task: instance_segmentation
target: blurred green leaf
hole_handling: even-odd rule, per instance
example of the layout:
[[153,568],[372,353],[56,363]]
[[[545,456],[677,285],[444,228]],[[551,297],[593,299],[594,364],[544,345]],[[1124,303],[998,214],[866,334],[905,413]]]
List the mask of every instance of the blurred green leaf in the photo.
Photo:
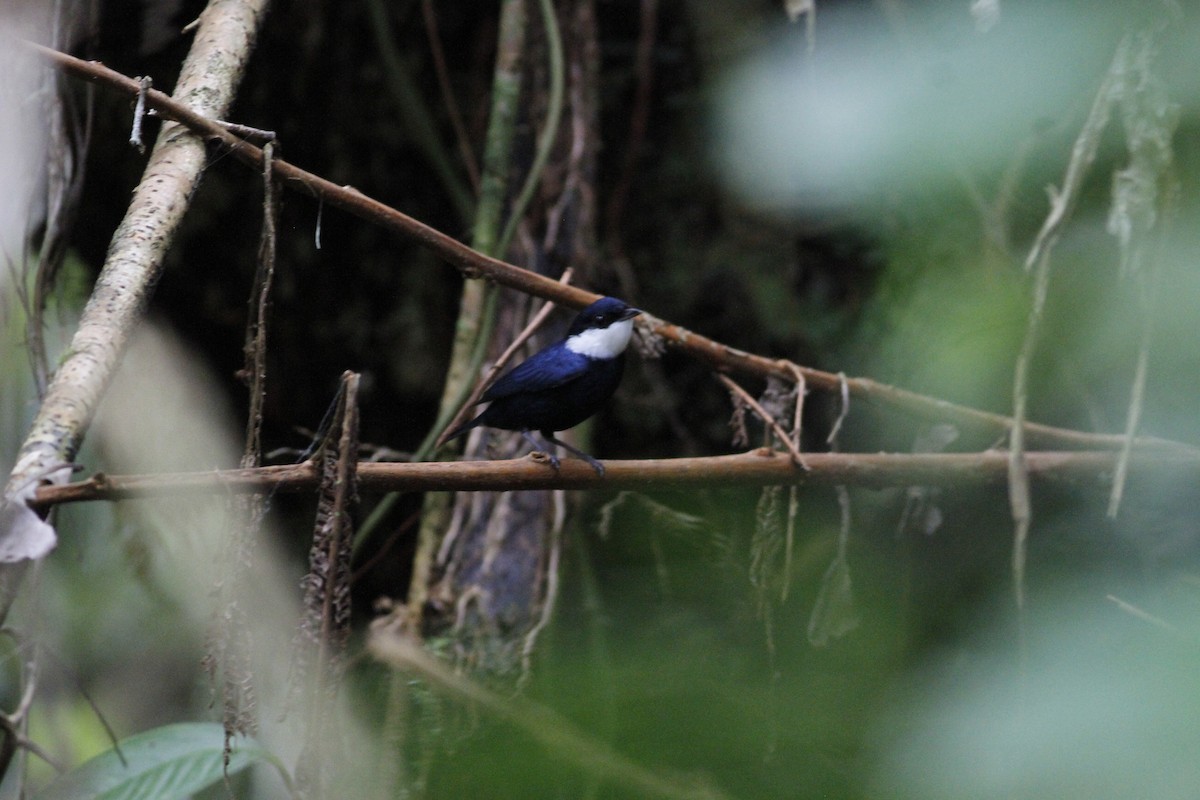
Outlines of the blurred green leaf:
[[268,762],[284,773],[283,765],[275,756],[252,739],[244,739],[232,749],[227,771],[224,765],[224,730],[219,723],[180,723],[164,726],[132,736],[119,743],[119,750],[111,749],[91,759],[76,769],[61,776],[37,796],[35,800],[65,800],[84,797],[112,800],[184,798],[244,769],[256,762]]

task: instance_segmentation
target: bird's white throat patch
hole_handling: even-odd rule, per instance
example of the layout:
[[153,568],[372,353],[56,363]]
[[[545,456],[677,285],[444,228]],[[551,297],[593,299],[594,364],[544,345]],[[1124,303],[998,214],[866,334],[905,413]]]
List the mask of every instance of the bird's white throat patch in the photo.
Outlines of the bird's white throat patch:
[[609,359],[614,358],[624,352],[631,338],[633,327],[633,319],[617,321],[606,328],[593,328],[571,336],[565,342],[567,349],[578,354],[597,359]]

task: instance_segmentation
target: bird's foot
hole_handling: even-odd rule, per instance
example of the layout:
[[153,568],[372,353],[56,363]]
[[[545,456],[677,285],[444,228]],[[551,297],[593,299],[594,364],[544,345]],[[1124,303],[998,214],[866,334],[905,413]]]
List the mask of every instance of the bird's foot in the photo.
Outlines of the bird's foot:
[[554,454],[542,451],[531,451],[530,456],[535,460],[547,463],[557,472],[560,470],[561,464],[560,459]]
[[561,446],[576,456],[584,460],[602,477],[605,475],[605,468],[599,461],[587,453],[573,446],[554,437],[552,431],[542,431],[542,435],[545,440],[555,446]]
[[[529,454],[533,459],[540,462],[547,463],[556,471],[560,471],[561,465],[561,461],[556,455],[541,451],[533,451]],[[602,478],[605,474],[605,467],[600,461],[588,455],[584,454],[579,457],[588,463]]]
[[581,457],[590,464],[590,465],[602,478],[605,474],[605,469],[602,463],[598,460],[586,454],[580,453]]

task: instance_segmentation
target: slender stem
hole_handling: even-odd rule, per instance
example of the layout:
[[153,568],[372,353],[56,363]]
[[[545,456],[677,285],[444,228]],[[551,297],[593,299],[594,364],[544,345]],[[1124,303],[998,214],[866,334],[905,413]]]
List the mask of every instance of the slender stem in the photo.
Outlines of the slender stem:
[[453,91],[446,62],[445,55],[439,36],[439,28],[432,0],[422,0],[421,5],[426,32],[444,106],[454,131],[463,164],[473,189],[478,192],[480,179],[478,168],[460,108]]
[[1096,156],[1102,134],[1107,126],[1120,82],[1128,61],[1129,41],[1128,36],[1121,42],[1074,144],[1061,189],[1057,191],[1051,190],[1051,208],[1029,252],[1025,264],[1034,273],[1032,299],[1024,341],[1014,370],[1013,411],[1009,442],[1008,480],[1011,512],[1014,523],[1012,569],[1014,600],[1019,611],[1024,609],[1027,540],[1032,518],[1026,450],[1029,427],[1026,423],[1032,364],[1040,333],[1050,277],[1050,256],[1074,208],[1085,177]]
[[475,203],[469,186],[456,169],[444,147],[431,113],[420,92],[396,45],[384,0],[366,0],[366,8],[371,18],[371,28],[378,51],[386,69],[386,84],[395,101],[395,112],[412,138],[413,143],[424,156],[436,174],[459,215],[465,220],[471,217]]
[[499,239],[495,254],[500,257],[505,253],[540,180],[556,141],[562,113],[564,92],[564,74],[562,42],[551,0],[539,0],[539,5],[544,24],[548,50],[549,90],[549,100],[546,118],[533,162]]
[[772,430],[775,436],[786,448],[798,466],[804,467],[804,457],[800,450],[797,442],[792,439],[773,416],[768,413],[746,390],[725,375],[717,373],[717,377],[724,386],[743,402],[747,404],[762,421],[766,425]]
[[[420,244],[470,277],[485,277],[492,282],[572,308],[581,308],[600,298],[598,294],[570,286],[479,252],[421,222],[352,189],[317,176],[279,158],[274,169],[285,187],[306,193]],[[777,377],[794,382],[797,370],[813,390],[840,391],[843,380],[837,374],[742,351],[644,312],[637,323],[652,339],[685,353],[723,371],[762,378]],[[1012,417],[963,406],[865,378],[845,378],[845,383],[851,395],[926,421],[947,422],[969,430],[1008,435],[1013,425]],[[165,117],[183,123],[210,141],[222,144],[231,155],[257,169],[261,167],[261,150],[153,88],[147,95],[147,103]],[[1025,421],[1023,428],[1027,446],[1042,448],[1106,449],[1123,445],[1124,434],[1090,433]],[[97,63],[80,60],[49,48],[26,43],[68,73],[115,88],[133,98],[139,90],[137,82]],[[1154,448],[1179,453],[1200,453],[1200,448],[1155,437],[1137,437],[1137,448]]]
[[[453,418],[445,425],[434,425],[433,432],[441,431],[433,446],[435,449],[445,444],[445,435],[462,423],[483,394],[521,346],[540,328],[556,306],[553,302],[545,302],[528,324],[496,360],[487,373],[476,385]],[[573,268],[567,268],[560,278],[560,283],[569,283],[573,273]],[[413,460],[425,460],[415,456]]]
[[550,708],[518,695],[514,697],[499,694],[460,674],[451,667],[433,657],[413,639],[377,627],[367,642],[371,653],[403,675],[416,674],[429,686],[455,700],[483,710],[539,742],[551,753],[590,774],[632,789],[639,796],[670,798],[674,800],[722,800],[726,795],[700,778],[674,773],[661,768],[651,769],[626,757],[607,743],[590,735]]

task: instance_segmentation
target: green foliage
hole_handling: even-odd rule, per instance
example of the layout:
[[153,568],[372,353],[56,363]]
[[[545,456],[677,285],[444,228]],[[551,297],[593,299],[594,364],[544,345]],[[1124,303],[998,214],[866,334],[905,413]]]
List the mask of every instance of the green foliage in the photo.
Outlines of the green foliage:
[[271,764],[285,775],[283,767],[276,757],[252,739],[235,739],[226,765],[224,749],[224,731],[221,725],[213,723],[178,723],[143,732],[121,741],[116,747],[98,755],[78,768],[62,776],[35,796],[35,800],[75,800],[86,797],[98,800],[182,800],[257,763]]

